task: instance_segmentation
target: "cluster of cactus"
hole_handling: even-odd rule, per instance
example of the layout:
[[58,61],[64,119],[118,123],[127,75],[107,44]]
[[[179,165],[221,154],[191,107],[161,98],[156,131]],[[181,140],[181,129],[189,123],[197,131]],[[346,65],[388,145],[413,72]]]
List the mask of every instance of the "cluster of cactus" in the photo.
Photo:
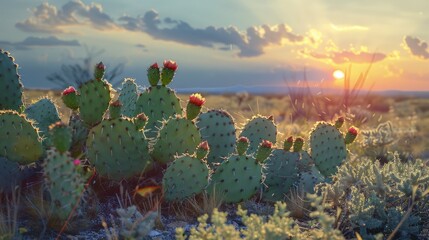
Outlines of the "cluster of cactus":
[[[13,110],[1,110],[0,115],[0,140],[1,156],[22,165],[44,159],[44,173],[52,201],[70,207],[70,199],[77,201],[83,189],[82,177],[72,160],[78,156],[86,159],[99,176],[116,182],[141,175],[157,165],[167,166],[163,180],[164,195],[167,200],[181,200],[204,191],[223,197],[225,202],[237,202],[248,199],[261,189],[264,199],[272,201],[282,199],[292,186],[297,185],[309,192],[313,191],[314,185],[333,175],[340,164],[347,158],[346,144],[352,142],[357,133],[351,129],[344,138],[340,130],[343,118],[333,124],[318,122],[310,134],[309,141],[310,152],[303,151],[303,138],[287,138],[282,149],[272,149],[277,137],[277,128],[272,117],[256,115],[243,126],[237,140],[237,130],[233,118],[225,110],[210,110],[200,113],[205,100],[200,94],[192,94],[183,111],[175,91],[166,86],[173,80],[178,64],[168,59],[161,70],[156,63],[147,68],[147,76],[150,87],[140,94],[135,79],[124,79],[118,98],[114,99],[115,89],[103,78],[106,66],[101,62],[96,65],[93,79],[84,83],[76,89],[72,86],[62,91],[62,101],[72,112],[68,125],[55,123],[60,120],[56,106],[51,100],[44,98],[26,108],[18,101],[22,94],[15,93],[14,105],[8,102],[9,109],[22,110],[23,115]],[[0,80],[7,90],[10,86],[11,76],[15,76],[14,85],[23,87],[16,72]],[[17,164],[2,164],[9,166],[7,174],[14,172]],[[8,62],[6,71],[10,72],[16,64]],[[56,188],[74,190],[71,192],[60,191]],[[65,209],[62,219],[66,216],[69,209]],[[188,187],[190,180],[194,183],[192,187]],[[13,59],[6,54],[5,60]],[[64,177],[74,181],[65,182]]]

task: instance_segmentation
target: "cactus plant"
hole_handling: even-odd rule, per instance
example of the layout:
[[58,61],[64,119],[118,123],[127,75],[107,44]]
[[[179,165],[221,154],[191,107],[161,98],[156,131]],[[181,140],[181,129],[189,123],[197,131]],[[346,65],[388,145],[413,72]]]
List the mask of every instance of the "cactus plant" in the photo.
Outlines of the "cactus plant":
[[[227,160],[226,160],[217,167],[212,175],[212,179],[209,185],[208,193],[219,197],[226,202],[232,203],[236,202],[240,202],[248,199],[256,193],[260,187],[262,179],[262,163],[265,159],[257,159],[251,155],[246,155],[241,150],[239,155],[235,154],[230,155]],[[258,148],[259,156],[267,156],[268,148],[271,144],[260,144],[260,147]],[[239,138],[237,145],[241,147],[247,138]]]
[[61,153],[63,153],[69,150],[71,146],[72,140],[72,133],[69,127],[63,123],[59,121],[51,125],[49,128],[50,133],[53,146]]
[[69,108],[73,110],[77,110],[79,107],[79,96],[76,90],[72,85],[64,90],[63,91],[61,95],[62,100],[65,105]]
[[106,80],[102,80],[102,72],[104,75],[104,66],[101,62],[95,66],[96,70],[94,74],[95,79],[86,82],[82,84],[79,88],[79,106],[80,116],[83,121],[90,127],[94,126],[99,123],[102,119],[109,106],[112,96],[113,90],[111,86]]
[[33,122],[29,121],[24,115],[21,115],[15,111],[5,110],[0,112],[0,150],[1,148],[0,155],[5,157],[20,164],[28,164],[36,161],[43,155],[43,149],[40,136],[39,137],[38,131]]
[[119,100],[122,104],[121,112],[123,116],[130,117],[136,116],[135,115],[135,111],[137,99],[138,97],[137,86],[134,79],[130,78],[125,78],[122,84],[122,88],[119,92]]
[[[198,129],[195,125],[192,119],[183,118],[178,116],[172,117],[166,121],[164,121],[162,126],[159,131],[157,137],[152,153],[152,157],[157,161],[164,164],[173,161],[174,157],[186,153],[192,154],[200,141],[201,143],[201,135]],[[195,99],[191,96],[189,100],[188,105],[194,105]],[[190,117],[195,116],[195,114]]]
[[272,153],[264,163],[264,167],[263,172],[266,177],[264,181],[263,198],[270,201],[276,201],[283,200],[284,196],[298,179],[298,164],[300,156],[298,152],[290,152],[287,147],[290,148],[288,139],[285,139],[284,149],[276,149],[272,151]]
[[24,112],[29,119],[34,120],[35,125],[39,130],[40,134],[44,139],[44,146],[50,145],[49,126],[61,120],[56,106],[51,99],[46,98],[42,98],[26,108]]
[[163,68],[161,72],[161,82],[163,86],[165,86],[169,84],[172,80],[178,67],[177,63],[171,60],[165,60],[163,64]]
[[1,91],[0,100],[0,110],[11,110],[20,111],[23,105],[22,97],[23,87],[20,76],[17,71],[18,65],[14,62],[14,58],[11,56],[9,52],[0,49],[0,93]]
[[138,119],[132,119],[124,117],[122,118],[108,119],[104,120],[98,125],[91,129],[86,142],[87,150],[87,156],[91,164],[93,164],[100,176],[119,181],[125,178],[129,178],[145,171],[147,167],[151,162],[149,151],[148,142],[141,127],[135,123]]
[[246,137],[250,140],[250,145],[247,151],[247,154],[255,153],[257,150],[261,141],[263,140],[267,140],[275,144],[276,142],[277,128],[273,121],[273,117],[266,117],[258,115],[259,116],[255,116],[246,123],[240,135]]
[[324,122],[318,122],[312,130],[311,129],[309,144],[310,142],[311,156],[317,168],[319,169],[320,173],[327,177],[331,176],[337,171],[337,167],[346,159],[347,155],[347,151],[345,142],[342,134],[334,125]]
[[87,137],[89,133],[89,130],[85,123],[81,120],[80,116],[76,114],[72,114],[70,117],[69,122],[69,126],[71,130],[72,136],[71,140],[72,138],[71,148],[68,150],[70,151],[72,156],[76,157],[80,155],[84,150],[85,145]]
[[44,168],[45,184],[47,189],[50,194],[53,211],[56,217],[63,221],[67,220],[73,209],[79,202],[84,189],[84,179],[77,169],[76,163],[75,162],[68,152],[61,153],[54,148],[47,150],[47,156],[44,163],[43,170]]
[[[145,113],[149,118],[148,127],[147,125],[148,130],[146,134],[147,138],[156,138],[158,130],[162,126],[162,122],[166,120],[175,115],[182,115],[182,110],[179,99],[173,90],[167,87],[169,82],[167,81],[161,85],[157,85],[160,79],[156,80],[156,78],[160,75],[155,72],[159,72],[158,64],[153,64],[148,70],[148,79],[151,86],[144,92],[140,94],[137,100],[134,114]],[[174,70],[172,75],[170,74],[172,79],[174,74]],[[168,74],[166,72],[165,76]]]
[[206,156],[209,149],[207,142],[203,142],[198,147],[195,156],[191,156],[187,154],[178,157],[169,165],[163,177],[163,187],[165,199],[169,201],[182,200],[195,194],[202,192],[208,184],[209,178],[209,169],[204,159]]
[[235,151],[236,134],[236,130],[233,118],[229,113],[223,110],[210,110],[204,113],[201,113],[197,119],[196,124],[200,131],[202,139],[207,141],[210,147],[210,151],[208,155],[207,160],[210,164],[223,162],[222,161]]

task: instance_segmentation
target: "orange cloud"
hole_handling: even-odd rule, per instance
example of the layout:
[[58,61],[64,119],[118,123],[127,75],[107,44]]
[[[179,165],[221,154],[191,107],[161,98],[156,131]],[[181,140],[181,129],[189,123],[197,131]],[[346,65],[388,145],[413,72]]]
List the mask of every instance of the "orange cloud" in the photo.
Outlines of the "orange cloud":
[[325,53],[323,53],[307,50],[309,49],[301,50],[300,52],[302,55],[316,59],[323,60],[327,60],[331,61],[336,64],[353,63],[363,63],[378,62],[384,60],[387,56],[386,54],[378,52],[371,53],[363,50],[358,51],[354,50],[340,50],[332,48]]

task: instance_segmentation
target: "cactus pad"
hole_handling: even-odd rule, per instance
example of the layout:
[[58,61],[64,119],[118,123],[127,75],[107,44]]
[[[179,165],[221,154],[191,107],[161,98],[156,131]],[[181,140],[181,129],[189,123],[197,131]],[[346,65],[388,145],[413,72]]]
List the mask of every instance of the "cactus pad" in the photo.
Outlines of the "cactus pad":
[[10,161],[6,158],[2,157],[0,157],[0,193],[5,192],[9,192],[14,189],[15,185],[19,184],[19,180],[20,172],[19,164],[16,162]]
[[107,110],[110,102],[112,98],[111,94],[113,90],[108,82],[104,80],[98,80],[94,79],[96,80],[91,80],[84,83],[79,87],[80,96],[79,99],[79,108],[81,119],[89,126],[94,126],[102,120],[104,114]]
[[[50,135],[48,134],[49,126],[61,120],[56,106],[50,99],[46,98],[42,98],[36,102],[25,109],[25,113],[28,118],[35,121],[34,122],[39,131],[40,135],[44,138],[44,145],[49,145],[50,143],[49,139]],[[45,142],[46,140],[48,140],[46,144]]]
[[250,140],[250,145],[247,151],[247,154],[257,153],[256,152],[262,140],[267,140],[274,144],[276,143],[277,128],[272,119],[267,117],[259,116],[255,116],[246,123],[240,135],[246,137]]
[[288,152],[282,149],[275,149],[272,153],[264,163],[265,167],[263,171],[266,176],[264,183],[265,186],[263,194],[263,198],[270,201],[278,201],[283,200],[284,196],[294,184],[298,178],[298,169],[299,153],[295,152]]
[[45,183],[51,197],[51,202],[54,208],[54,214],[62,220],[67,220],[75,205],[78,204],[84,189],[84,179],[78,171],[73,162],[73,158],[71,158],[68,152],[60,153],[54,148],[47,151],[47,156],[44,163],[44,175],[46,180]]
[[177,114],[181,116],[182,110],[179,100],[174,91],[167,87],[158,85],[158,86],[149,87],[146,91],[139,96],[136,104],[135,115],[143,112],[148,116],[149,120],[147,127],[149,131],[145,134],[149,138],[156,138],[158,130],[161,126],[163,120],[167,120],[168,118]]
[[200,130],[201,136],[203,140],[207,140],[209,144],[210,150],[207,160],[210,163],[220,163],[231,154],[235,151],[236,141],[236,131],[234,121],[232,117],[226,111],[220,110],[211,110],[205,113],[201,113],[198,118],[196,124]]
[[218,167],[213,174],[212,177],[208,192],[210,194],[215,194],[215,196],[219,197],[226,202],[231,203],[241,202],[248,199],[254,195],[260,188],[262,176],[262,166],[253,157],[244,155],[232,155]]
[[314,192],[314,187],[319,183],[321,183],[325,181],[325,177],[319,172],[319,170],[314,166],[307,171],[301,172],[298,180],[297,183],[298,190],[307,193],[311,193],[312,195],[315,191]]
[[168,201],[177,200],[183,200],[186,198],[199,193],[205,189],[208,184],[209,174],[209,169],[207,165],[202,160],[192,157],[188,155],[184,155],[177,158],[172,164],[168,166],[163,178],[163,184],[164,196]]
[[122,104],[122,109],[121,107],[122,115],[127,117],[131,117],[135,116],[135,112],[136,104],[138,96],[137,90],[137,86],[134,79],[130,78],[125,78],[122,84],[122,87],[119,93],[119,100]]
[[21,115],[14,111],[0,111],[0,156],[3,156],[7,158],[11,161],[17,162],[20,164],[28,164],[36,161],[43,155],[43,149],[37,129],[33,125],[33,123],[26,119],[25,116]]
[[90,130],[86,144],[88,150],[87,155],[90,163],[94,165],[97,171],[102,176],[114,180],[121,180],[125,178],[129,178],[143,172],[151,161],[149,154],[148,142],[145,137],[143,131],[138,129],[132,120],[128,118],[106,119]]
[[193,154],[196,148],[201,141],[201,137],[200,133],[197,128],[193,122],[187,119],[175,117],[173,117],[166,121],[163,125],[159,131],[157,139],[152,153],[152,157],[157,161],[161,163],[166,163],[170,162],[174,160],[175,156],[181,155],[185,153]]
[[312,130],[310,134],[310,142],[311,156],[316,166],[322,174],[326,177],[328,177],[336,173],[338,166],[346,159],[347,155],[347,151],[343,136],[339,130],[333,125],[323,122],[318,122]]
[[12,110],[19,111],[23,105],[22,98],[23,87],[20,76],[17,70],[18,65],[14,62],[14,58],[7,52],[0,49],[0,106],[0,110]]

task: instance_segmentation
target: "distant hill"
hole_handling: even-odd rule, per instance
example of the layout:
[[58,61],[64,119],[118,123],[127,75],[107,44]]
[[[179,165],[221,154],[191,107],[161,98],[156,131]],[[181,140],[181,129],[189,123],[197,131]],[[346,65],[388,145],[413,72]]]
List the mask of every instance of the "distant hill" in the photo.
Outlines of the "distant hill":
[[[284,86],[233,86],[229,87],[207,88],[179,88],[175,90],[179,93],[188,94],[197,92],[202,93],[218,95],[225,94],[232,94],[246,92],[250,94],[263,95],[275,94],[276,95],[287,95],[291,91],[303,91],[304,89],[298,87],[290,88],[290,89]],[[384,91],[373,91],[371,92],[378,95],[393,96],[403,96],[418,97],[429,98],[429,91],[412,91],[390,90]],[[313,88],[312,90],[314,94],[321,92],[324,94],[342,94],[342,89],[334,89],[326,88],[322,89],[318,88]],[[361,94],[366,94],[368,91],[362,91]]]

